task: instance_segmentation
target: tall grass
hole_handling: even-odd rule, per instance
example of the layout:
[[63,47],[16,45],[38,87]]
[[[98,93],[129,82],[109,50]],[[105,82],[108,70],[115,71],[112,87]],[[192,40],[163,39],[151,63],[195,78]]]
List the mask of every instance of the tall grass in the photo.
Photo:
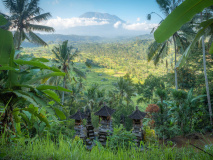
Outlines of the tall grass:
[[6,139],[2,136],[0,143],[0,151],[7,154],[3,159],[12,159],[10,160],[17,159],[17,160],[24,159],[36,159],[41,160],[45,159],[50,160],[62,160],[66,159],[79,160],[123,160],[128,160],[132,159],[137,160],[137,159],[144,160],[177,160],[181,159],[197,160],[207,160],[213,158],[208,155],[202,152],[197,152],[191,148],[183,148],[181,149],[155,145],[148,145],[144,151],[140,151],[134,147],[130,147],[127,149],[118,148],[117,150],[112,150],[109,148],[105,148],[98,144],[98,145],[94,146],[91,151],[86,150],[85,146],[83,145],[82,141],[74,139],[74,140],[69,139],[65,138],[60,134],[58,141],[52,141],[49,136],[32,140],[31,138],[28,142],[25,138],[19,138],[16,143],[6,143]]

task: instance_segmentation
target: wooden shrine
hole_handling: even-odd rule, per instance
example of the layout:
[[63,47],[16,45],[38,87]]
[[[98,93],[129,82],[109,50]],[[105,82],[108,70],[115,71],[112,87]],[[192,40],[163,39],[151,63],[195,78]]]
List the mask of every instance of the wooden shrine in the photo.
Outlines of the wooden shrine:
[[87,116],[79,110],[76,112],[76,113],[70,116],[71,119],[75,119],[75,124],[74,128],[76,132],[76,134],[74,135],[81,137],[79,138],[85,139],[86,135],[84,134],[85,130],[85,127],[83,125],[83,119],[87,118]]
[[[104,105],[100,110],[95,113],[95,115],[99,116],[100,127],[99,128],[99,133],[98,138],[102,145],[106,145],[107,136],[114,131],[113,130],[111,119],[112,114],[115,112],[115,109],[109,108],[105,103]],[[101,122],[100,120],[101,118]]]
[[146,113],[145,112],[141,112],[138,108],[138,106],[136,106],[136,110],[130,115],[129,114],[129,118],[133,120],[133,129],[132,133],[134,133],[136,137],[135,141],[137,146],[139,147],[140,145],[140,141],[144,140],[143,139],[143,132],[142,128],[143,130],[142,120],[146,115]]

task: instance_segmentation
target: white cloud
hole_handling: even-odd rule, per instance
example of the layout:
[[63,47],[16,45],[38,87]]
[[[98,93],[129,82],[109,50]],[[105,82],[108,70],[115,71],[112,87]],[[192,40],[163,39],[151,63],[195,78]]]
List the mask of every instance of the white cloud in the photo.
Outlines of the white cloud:
[[53,0],[52,3],[54,5],[59,4],[59,1],[61,0]]
[[114,25],[114,28],[118,28],[122,23],[121,21],[117,21]]
[[147,31],[152,29],[152,28],[157,26],[157,24],[149,24],[145,22],[141,23],[137,23],[131,24],[123,24],[123,28],[128,30],[141,31]]
[[138,23],[140,20],[139,16],[137,19]]
[[60,29],[65,29],[73,27],[84,26],[102,25],[109,24],[109,22],[107,20],[103,19],[98,19],[94,17],[95,18],[80,18],[76,17],[70,18],[64,18],[64,19],[60,17],[58,17],[54,19],[50,19],[42,24],[49,26],[50,26],[56,29],[56,30],[58,29],[62,30]]

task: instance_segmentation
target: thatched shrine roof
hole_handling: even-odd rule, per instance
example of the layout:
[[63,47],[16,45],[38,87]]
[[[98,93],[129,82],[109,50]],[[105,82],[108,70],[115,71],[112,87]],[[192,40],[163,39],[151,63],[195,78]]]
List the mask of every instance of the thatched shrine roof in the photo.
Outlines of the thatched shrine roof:
[[69,118],[77,120],[81,120],[87,118],[87,116],[79,110],[74,114],[69,117]]
[[136,106],[136,110],[130,115],[129,116],[130,119],[134,119],[138,120],[143,119],[146,115],[146,113],[145,112],[141,112],[138,108],[138,106]]
[[107,117],[112,115],[115,111],[115,109],[110,108],[106,105],[104,103],[104,105],[99,111],[95,112],[95,115],[100,116]]

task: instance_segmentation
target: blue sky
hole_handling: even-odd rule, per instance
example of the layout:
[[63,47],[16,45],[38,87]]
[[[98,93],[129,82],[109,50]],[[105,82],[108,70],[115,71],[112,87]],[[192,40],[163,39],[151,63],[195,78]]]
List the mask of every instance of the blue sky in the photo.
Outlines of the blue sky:
[[[153,11],[161,14],[162,15],[158,6],[155,0],[40,0],[40,6],[44,11],[45,12],[50,12],[52,15],[52,19],[56,19],[53,21],[46,23],[49,25],[55,25],[53,24],[57,22],[57,20],[55,20],[60,18],[59,23],[62,23],[64,19],[69,23],[66,23],[66,27],[68,27],[67,24],[71,24],[75,23],[78,19],[74,19],[75,22],[73,22],[73,18],[75,17],[79,17],[81,15],[86,12],[96,12],[107,13],[118,16],[120,18],[128,23],[124,25],[133,25],[131,26],[126,26],[126,28],[134,28],[134,25],[137,25],[137,30],[141,26],[140,31],[142,31],[144,26],[147,24],[155,24],[155,25],[161,20],[157,15],[153,15],[152,20],[147,22],[146,18],[147,14],[153,12]],[[5,9],[2,2],[4,0],[0,0],[0,11],[5,12],[3,13],[8,13],[8,10]],[[59,33],[63,31],[59,31],[61,27],[57,24],[56,29],[57,27],[59,28],[55,30]],[[73,26],[72,25],[69,27],[76,27],[75,25]],[[146,31],[148,33],[147,28]]]
[[[50,11],[54,17],[58,16],[66,18],[75,17],[77,17],[84,13],[89,11],[96,12],[108,13],[111,14],[116,15],[122,19],[134,23],[139,16],[144,22],[146,19],[146,15],[151,12],[154,11],[160,13],[159,7],[155,1],[156,0],[45,0],[41,0],[41,7],[46,11]],[[154,23],[159,21],[159,17],[155,16],[157,18],[153,19]]]

